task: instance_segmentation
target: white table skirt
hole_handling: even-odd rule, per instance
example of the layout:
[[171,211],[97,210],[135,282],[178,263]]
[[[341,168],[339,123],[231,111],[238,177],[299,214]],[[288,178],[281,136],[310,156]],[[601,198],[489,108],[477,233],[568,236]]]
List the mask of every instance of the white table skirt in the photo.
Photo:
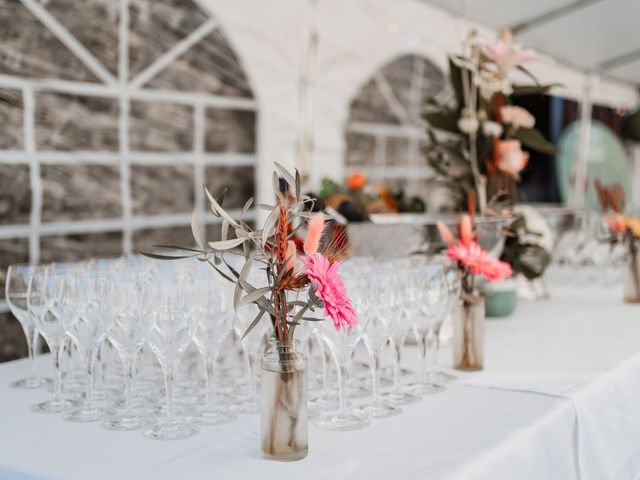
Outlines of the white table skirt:
[[21,391],[7,387],[10,381],[25,374],[25,360],[0,365],[0,480],[51,479],[69,480],[102,479],[248,479],[259,478],[350,479],[528,479],[637,480],[640,476],[640,306],[622,304],[619,289],[552,287],[553,300],[520,305],[514,318],[487,321],[486,364],[484,372],[463,374],[441,394],[425,397],[420,403],[406,407],[399,417],[372,421],[370,428],[352,432],[328,432],[311,425],[309,457],[293,464],[267,461],[260,457],[258,415],[244,415],[231,424],[202,428],[200,435],[173,443],[147,440],[138,432],[111,432],[93,424],[76,424],[63,421],[60,416],[31,413],[28,407],[47,396],[43,391]]

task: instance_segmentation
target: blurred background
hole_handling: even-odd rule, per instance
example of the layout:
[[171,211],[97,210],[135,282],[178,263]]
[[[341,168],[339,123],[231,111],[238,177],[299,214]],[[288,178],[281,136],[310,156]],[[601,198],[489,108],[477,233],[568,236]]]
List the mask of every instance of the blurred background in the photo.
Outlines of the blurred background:
[[[640,180],[639,116],[640,56],[640,3],[634,0],[545,0],[518,2],[503,0],[349,0],[0,0],[0,362],[26,355],[22,331],[3,300],[5,268],[12,263],[40,263],[124,255],[159,244],[192,244],[190,221],[194,207],[214,240],[217,218],[206,214],[203,183],[214,193],[229,187],[225,207],[239,211],[248,197],[256,195],[258,202],[270,202],[273,161],[301,170],[308,191],[319,189],[324,178],[341,181],[352,172],[391,182],[424,199],[428,213],[450,210],[452,196],[425,159],[423,149],[429,142],[422,117],[426,97],[449,97],[447,55],[457,51],[472,26],[488,34],[510,26],[520,43],[539,52],[539,59],[529,67],[542,83],[558,84],[549,94],[518,97],[518,103],[534,114],[538,128],[562,151],[557,155],[533,154],[517,190],[520,200],[593,206],[589,175],[623,183],[631,207],[637,210]],[[303,120],[312,132],[312,156],[299,157],[299,126]],[[574,165],[582,160],[589,168],[581,196],[572,191]],[[314,108],[305,110],[299,99],[305,88]]]

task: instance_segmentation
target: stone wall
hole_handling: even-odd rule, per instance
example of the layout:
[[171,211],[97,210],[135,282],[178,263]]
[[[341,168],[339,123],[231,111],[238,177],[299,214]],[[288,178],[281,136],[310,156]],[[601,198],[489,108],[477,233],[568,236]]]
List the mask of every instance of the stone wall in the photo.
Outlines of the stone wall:
[[[50,0],[37,2],[35,7],[17,0],[0,0],[0,302],[4,296],[4,278],[8,264],[23,262],[40,263],[114,256],[163,243],[192,244],[189,222],[194,205],[207,217],[201,183],[206,183],[213,192],[229,187],[228,208],[240,208],[255,189],[256,114],[252,91],[241,64],[218,24],[192,0],[129,0],[127,38],[119,39],[120,2],[109,0]],[[0,310],[0,362],[26,354],[19,324],[8,312]],[[42,17],[55,19],[71,34],[72,42],[66,44],[49,29]],[[127,58],[119,62],[119,41],[127,41]],[[172,50],[183,41],[189,48],[172,57]],[[78,51],[88,51],[91,61],[79,58]],[[194,41],[197,30],[205,33]]]
[[434,172],[428,165],[422,152],[428,141],[425,124],[421,117],[424,102],[430,97],[447,95],[447,83],[443,72],[427,59],[414,55],[407,55],[391,61],[371,76],[351,102],[349,120],[345,131],[346,141],[345,163],[348,171],[363,171],[371,180],[384,180],[389,183],[404,187],[409,195],[419,195],[426,201],[429,211],[435,212],[452,208],[454,203],[449,191],[438,182]]

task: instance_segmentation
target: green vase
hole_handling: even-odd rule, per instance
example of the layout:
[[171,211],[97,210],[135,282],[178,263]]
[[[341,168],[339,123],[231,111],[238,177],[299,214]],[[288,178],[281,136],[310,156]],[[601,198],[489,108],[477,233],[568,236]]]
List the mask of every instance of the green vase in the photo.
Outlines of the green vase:
[[485,301],[485,315],[489,318],[500,318],[510,316],[515,311],[517,304],[516,283],[511,279],[501,282],[487,282],[483,288],[483,294]]

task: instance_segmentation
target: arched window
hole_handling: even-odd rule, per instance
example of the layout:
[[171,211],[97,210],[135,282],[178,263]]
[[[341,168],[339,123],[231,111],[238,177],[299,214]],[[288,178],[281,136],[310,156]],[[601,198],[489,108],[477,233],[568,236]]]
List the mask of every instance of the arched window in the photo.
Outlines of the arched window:
[[414,55],[406,55],[387,63],[364,84],[351,103],[349,119],[346,128],[346,150],[345,161],[347,173],[362,171],[371,180],[384,180],[405,187],[407,194],[423,196],[430,209],[438,209],[443,197],[443,191],[435,182],[434,172],[427,163],[421,151],[427,140],[424,121],[421,117],[425,99],[446,93],[446,80],[441,70],[427,59]]
[[[0,222],[0,276],[4,275],[8,263],[74,260],[96,256],[115,256],[158,243],[192,243],[189,225],[194,204],[202,211],[202,222],[216,222],[216,217],[205,214],[204,182],[214,191],[228,185],[235,194],[229,196],[225,207],[239,210],[254,188],[256,103],[241,64],[224,35],[221,25],[193,0],[16,0],[0,2]],[[4,279],[0,277],[0,303],[4,293]]]

